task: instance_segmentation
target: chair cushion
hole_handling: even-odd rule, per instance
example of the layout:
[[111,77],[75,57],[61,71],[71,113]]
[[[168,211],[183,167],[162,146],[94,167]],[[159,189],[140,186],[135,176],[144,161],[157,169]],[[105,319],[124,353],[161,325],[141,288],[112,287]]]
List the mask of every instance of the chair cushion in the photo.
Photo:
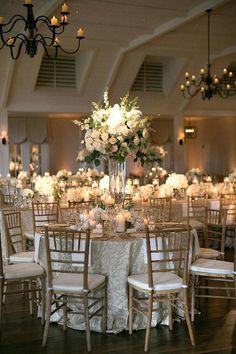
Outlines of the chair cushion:
[[32,231],[25,231],[24,234],[24,236],[27,238],[25,239],[34,240],[34,232]]
[[203,229],[204,227],[204,223],[198,220],[190,219],[189,222],[190,226],[195,229]]
[[16,253],[10,256],[10,263],[20,263],[25,262],[23,263],[34,262],[35,260],[35,253],[34,251],[31,251],[27,252],[22,252]]
[[208,273],[217,274],[232,275],[233,273],[234,266],[233,262],[219,261],[221,260],[206,259],[200,258],[196,260],[196,261],[192,263],[191,268],[191,272],[195,272]]
[[[76,292],[82,292],[83,288],[83,274],[61,274],[53,280],[53,290],[58,291],[73,293]],[[95,289],[105,281],[105,276],[96,274],[88,274],[88,289],[91,290]]]
[[217,250],[209,248],[200,248],[199,251],[199,258],[203,258],[212,259],[219,258],[221,256],[221,252]]
[[[171,272],[161,272],[157,273],[153,273],[153,286],[155,291],[171,290],[180,289],[182,286],[183,281],[180,277],[175,274]],[[137,275],[132,275],[128,277],[128,283],[141,289],[147,290],[149,289],[148,282],[148,275],[146,274],[141,274]]]
[[4,267],[3,268],[4,278],[7,280],[15,280],[13,279],[19,280],[25,278],[35,277],[40,276],[44,274],[44,269],[39,265],[35,263],[16,263],[18,264],[8,265]]
[[38,232],[35,233],[35,235],[33,231],[25,231],[24,234],[26,238],[30,240],[34,240],[36,234],[40,236],[42,235]]

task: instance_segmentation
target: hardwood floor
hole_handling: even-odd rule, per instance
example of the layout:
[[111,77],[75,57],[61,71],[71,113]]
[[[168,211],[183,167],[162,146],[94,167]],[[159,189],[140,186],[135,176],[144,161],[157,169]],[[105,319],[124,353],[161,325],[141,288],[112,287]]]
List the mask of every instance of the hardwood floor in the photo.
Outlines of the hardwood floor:
[[[188,354],[195,353],[236,354],[236,301],[231,301],[215,299],[210,299],[201,301],[201,315],[197,315],[193,327],[197,344],[194,349],[191,345],[186,324],[185,322],[175,322],[174,327],[171,333],[167,326],[159,325],[151,331],[149,354]],[[85,332],[69,329],[64,333],[61,326],[57,324],[50,325],[48,340],[46,349],[41,347],[43,330],[40,319],[30,316],[25,301],[22,297],[15,297],[11,296],[4,307],[3,325],[0,340],[0,354],[86,354]],[[111,334],[104,335],[92,332],[91,334],[92,352],[98,354],[139,354],[143,353],[145,331],[134,331],[131,337],[126,331],[117,335]]]

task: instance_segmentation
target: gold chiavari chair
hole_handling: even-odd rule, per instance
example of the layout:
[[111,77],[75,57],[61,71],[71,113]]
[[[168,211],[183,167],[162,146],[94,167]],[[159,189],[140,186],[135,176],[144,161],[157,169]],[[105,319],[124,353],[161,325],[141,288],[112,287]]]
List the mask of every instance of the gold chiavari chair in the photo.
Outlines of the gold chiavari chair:
[[29,262],[34,262],[35,256],[35,251],[27,251],[26,242],[22,228],[21,215],[20,211],[3,211],[3,217],[6,233],[7,249],[6,251],[7,257],[10,263]]
[[201,246],[202,245],[204,244],[204,235],[205,215],[205,210],[207,206],[208,201],[208,197],[206,196],[188,196],[187,199],[187,224],[188,224],[190,228],[197,230],[198,235]]
[[169,326],[172,330],[172,308],[177,306],[177,300],[183,304],[184,315],[186,319],[189,333],[192,345],[195,345],[195,342],[189,315],[188,302],[188,269],[189,253],[190,235],[189,228],[185,225],[180,224],[177,226],[164,226],[149,232],[149,229],[146,230],[146,238],[147,260],[148,272],[145,274],[132,275],[128,277],[129,293],[129,333],[132,334],[133,314],[135,312],[147,317],[147,324],[144,351],[148,352],[150,332],[152,320],[152,314],[155,310],[155,303],[161,301],[167,304],[169,316]]
[[[33,314],[33,300],[38,304],[36,305],[41,305],[42,313],[42,325],[44,322],[44,314],[45,310],[44,306],[45,302],[45,290],[44,286],[45,274],[44,269],[38,264],[33,262],[21,263],[7,265],[3,265],[2,251],[1,240],[0,236],[0,329],[2,324],[3,306],[3,302],[6,302],[10,295],[21,294],[28,294],[29,300],[30,313]],[[25,286],[21,287],[23,283]]]
[[226,224],[226,211],[222,213],[218,210],[207,208],[205,208],[205,212],[204,235],[204,247],[199,248],[198,258],[218,259],[224,259],[225,240]]
[[34,241],[36,233],[40,233],[43,229],[45,225],[45,224],[52,223],[58,223],[59,221],[59,203],[57,202],[34,202],[32,203],[33,223],[33,228],[32,232],[27,231],[26,233],[25,231],[25,237],[30,240]]
[[195,315],[195,300],[202,298],[209,298],[232,299],[236,300],[236,239],[234,239],[234,261],[230,262],[222,260],[211,259],[197,258],[191,265],[190,271],[191,277],[191,315],[192,321],[194,321]]
[[155,218],[156,218],[155,222],[167,222],[171,220],[171,197],[150,197],[148,202],[148,206],[149,210],[152,214],[155,213]]
[[229,194],[221,194],[220,197],[220,211],[222,214],[225,210],[227,212],[226,221],[226,244],[228,247],[232,247],[234,242],[234,239],[236,235],[235,231],[236,227],[236,194],[231,193]]
[[[88,273],[90,240],[90,231],[80,232],[66,228],[61,228],[45,227],[45,237],[47,261],[47,289],[46,320],[42,346],[46,345],[50,321],[50,315],[61,309],[63,310],[63,328],[65,331],[67,324],[67,308],[73,303],[73,308],[77,307],[75,314],[84,316],[86,333],[87,351],[91,352],[90,327],[90,320],[95,316],[102,316],[102,329],[105,334],[106,328],[106,277],[103,275]],[[57,304],[54,310],[53,304]]]

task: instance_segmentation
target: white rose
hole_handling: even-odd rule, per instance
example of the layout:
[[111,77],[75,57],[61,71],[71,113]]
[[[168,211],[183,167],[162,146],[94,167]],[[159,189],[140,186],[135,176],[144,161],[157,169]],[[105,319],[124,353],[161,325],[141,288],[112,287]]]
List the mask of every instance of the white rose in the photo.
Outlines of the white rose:
[[101,134],[101,138],[103,141],[107,141],[109,136],[108,133],[105,132]]
[[95,139],[99,139],[100,138],[100,134],[97,130],[93,130],[91,134],[91,137]]
[[114,145],[117,141],[116,137],[112,136],[109,140],[110,144]]
[[117,145],[113,145],[112,148],[112,152],[116,152],[118,150],[118,146]]

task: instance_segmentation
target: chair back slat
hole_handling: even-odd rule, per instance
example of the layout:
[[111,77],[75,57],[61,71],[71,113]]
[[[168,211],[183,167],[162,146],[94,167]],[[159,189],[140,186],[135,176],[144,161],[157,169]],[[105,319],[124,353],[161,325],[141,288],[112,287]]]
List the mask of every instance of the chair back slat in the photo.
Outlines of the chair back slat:
[[228,206],[232,206],[236,207],[236,194],[232,193],[223,194],[223,192],[220,196],[220,210],[227,209],[230,207]]
[[208,247],[212,247],[212,243],[214,243],[214,248],[219,250],[222,254],[223,256],[224,252],[225,243],[226,223],[227,214],[226,210],[222,210],[222,211],[215,209],[205,208],[205,220],[204,235],[204,239],[205,247],[210,248]]
[[57,276],[57,273],[63,274],[64,273],[83,273],[83,285],[84,289],[88,289],[88,266],[89,258],[90,236],[90,231],[80,231],[72,230],[67,227],[53,228],[55,227],[45,226],[45,238],[47,259],[48,279],[48,286],[52,288],[52,283],[53,279]]
[[169,197],[150,197],[149,200],[148,205],[149,203],[148,209],[148,213],[150,216],[155,214],[155,218],[154,222],[166,222],[170,221],[171,213],[171,198]]
[[23,236],[21,217],[21,215],[20,211],[4,211],[3,214],[4,222],[6,230],[7,241],[8,249],[8,253],[13,254],[18,252],[22,252],[26,250],[26,246],[24,237]]
[[190,240],[190,234],[189,227],[183,224],[180,226],[175,228],[172,226],[168,229],[168,225],[158,226],[155,230],[150,233],[148,227],[146,230],[146,245],[147,251],[148,269],[148,273],[149,287],[152,288],[153,286],[153,274],[160,272],[173,272],[182,277],[185,284],[187,284],[189,248]]
[[59,218],[59,204],[56,202],[51,203],[47,202],[43,203],[44,202],[33,202],[32,205],[33,216],[33,220],[34,232],[41,229],[45,224],[52,223],[57,223]]
[[207,206],[208,199],[207,196],[188,196],[187,199],[187,220],[188,224],[191,219],[197,220],[201,222],[204,222],[205,216],[205,209]]

